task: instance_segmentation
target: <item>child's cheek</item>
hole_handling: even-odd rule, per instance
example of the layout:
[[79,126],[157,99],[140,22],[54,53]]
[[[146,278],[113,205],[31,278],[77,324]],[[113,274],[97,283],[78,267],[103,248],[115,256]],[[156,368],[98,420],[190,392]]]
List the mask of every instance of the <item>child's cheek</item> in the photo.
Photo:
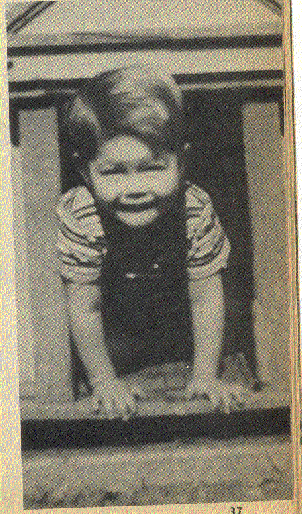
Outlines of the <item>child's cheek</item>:
[[163,174],[160,178],[157,183],[158,185],[157,190],[158,188],[158,195],[161,196],[169,196],[173,194],[178,188],[180,183],[180,175],[178,171],[173,173],[169,172]]
[[116,199],[119,196],[121,187],[122,187],[121,180],[119,177],[113,176],[111,177],[98,177],[93,180],[93,186],[98,199],[106,203],[110,203]]

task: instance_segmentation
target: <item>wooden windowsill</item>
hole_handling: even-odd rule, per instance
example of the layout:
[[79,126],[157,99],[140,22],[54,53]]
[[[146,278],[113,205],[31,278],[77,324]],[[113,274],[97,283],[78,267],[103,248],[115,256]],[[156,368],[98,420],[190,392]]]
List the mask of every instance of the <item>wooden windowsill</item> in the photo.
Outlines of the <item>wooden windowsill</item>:
[[[103,411],[95,412],[91,410],[89,399],[79,401],[61,404],[40,404],[31,400],[22,400],[20,405],[21,409],[21,417],[22,421],[31,420],[72,420],[95,419],[106,419],[106,415]],[[168,399],[160,400],[154,400],[138,401],[138,405],[136,417],[152,417],[174,415],[182,416],[214,412],[208,400],[199,399],[197,400]],[[289,399],[268,387],[264,391],[253,393],[251,391],[250,397],[243,407],[234,407],[232,411],[250,411],[262,409],[270,409],[288,407],[290,403]]]
[[290,430],[290,398],[277,387],[265,386],[260,392],[254,392],[250,386],[248,397],[244,405],[235,407],[229,414],[214,409],[210,402],[205,399],[185,400],[184,395],[184,386],[187,381],[190,371],[185,365],[179,364],[150,369],[136,375],[132,375],[128,380],[141,381],[148,393],[148,398],[144,401],[138,401],[137,412],[126,421],[119,419],[108,419],[104,411],[95,412],[91,409],[89,397],[83,398],[79,401],[59,404],[27,399],[20,402],[21,414],[22,450],[73,447],[128,446],[182,440],[192,440],[205,437],[227,439],[243,436],[256,436],[288,434]]
[[[127,381],[141,384],[148,393],[147,400],[138,400],[136,418],[167,416],[174,415],[178,416],[199,415],[215,412],[215,410],[207,399],[202,398],[187,400],[184,396],[184,387],[187,382],[190,371],[187,366],[181,363],[176,363],[152,368],[130,376]],[[101,409],[97,411],[92,411],[89,397],[84,397],[78,401],[60,404],[56,403],[44,403],[28,399],[21,400],[20,404],[22,421],[35,420],[85,420],[89,419],[102,420],[107,419],[106,413]],[[286,407],[290,405],[289,391],[286,393],[276,386],[266,385],[260,392],[254,392],[249,384],[246,384],[249,389],[245,404],[234,406],[233,411],[251,411],[272,409]]]

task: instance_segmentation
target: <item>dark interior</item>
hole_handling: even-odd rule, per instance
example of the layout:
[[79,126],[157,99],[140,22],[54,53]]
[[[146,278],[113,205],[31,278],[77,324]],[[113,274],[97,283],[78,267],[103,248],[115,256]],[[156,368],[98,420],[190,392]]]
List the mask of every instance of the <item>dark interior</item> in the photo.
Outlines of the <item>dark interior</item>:
[[[275,96],[281,104],[282,92],[278,88],[262,89],[242,89],[203,90],[195,89],[185,91],[184,96],[188,130],[187,141],[190,145],[187,152],[187,179],[205,189],[210,195],[214,205],[231,243],[232,249],[228,268],[223,274],[226,309],[226,321],[224,343],[221,358],[221,371],[223,370],[225,359],[228,355],[242,353],[256,382],[257,378],[252,312],[253,288],[253,274],[252,265],[253,253],[244,152],[242,117],[242,107],[245,102],[255,99],[265,102]],[[82,181],[71,167],[72,160],[63,124],[61,124],[62,187],[63,192],[78,184]],[[79,362],[73,347],[73,355],[77,371]],[[175,353],[171,354],[171,359],[175,359]],[[76,370],[75,378],[80,376]]]

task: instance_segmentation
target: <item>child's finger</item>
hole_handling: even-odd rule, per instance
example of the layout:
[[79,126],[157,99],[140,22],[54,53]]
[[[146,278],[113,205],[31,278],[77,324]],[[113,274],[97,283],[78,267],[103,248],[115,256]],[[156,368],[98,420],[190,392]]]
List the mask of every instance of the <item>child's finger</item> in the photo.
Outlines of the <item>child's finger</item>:
[[130,389],[131,394],[135,397],[142,398],[146,398],[147,396],[146,391],[141,386],[137,385],[133,385]]
[[136,408],[136,404],[134,400],[130,395],[126,394],[127,395],[122,395],[119,399],[115,399],[116,408],[118,412],[124,420],[128,420],[132,413],[135,412]]
[[232,395],[230,394],[225,394],[225,395],[222,399],[221,403],[221,407],[224,413],[225,412],[226,414],[230,414],[232,405]]
[[247,400],[246,398],[241,395],[236,395],[232,394],[232,397],[233,403],[239,406],[242,406],[246,404]]
[[128,392],[126,397],[127,398],[125,398],[128,409],[130,409],[131,412],[135,412],[137,407],[135,399],[131,391],[129,394]]
[[244,400],[240,394],[233,391],[230,391],[226,394],[224,394],[223,401],[223,410],[227,413],[229,414],[232,409],[233,408],[239,405],[243,405],[245,403]]
[[132,398],[129,394],[129,399],[127,399],[126,404],[126,414],[129,417],[136,412],[137,408],[137,406],[136,402],[133,397]]
[[118,417],[122,418],[123,421],[128,421],[131,416],[131,412],[130,408],[128,408],[127,404],[121,405],[121,403],[117,404],[116,405],[116,410],[118,414]]
[[245,388],[241,386],[238,386],[230,391],[235,402],[236,401],[237,403],[244,404],[248,399],[248,392]]
[[101,402],[100,398],[93,396],[91,399],[91,406],[94,411],[99,411],[101,406],[100,404]]
[[190,399],[191,399],[195,396],[201,396],[205,395],[205,391],[200,385],[193,381],[190,381],[186,387],[185,392],[185,398],[189,400]]
[[208,396],[210,401],[215,409],[219,407],[221,402],[221,398],[220,398],[219,394],[212,393],[208,393]]
[[206,390],[205,388],[200,388],[192,385],[192,387],[187,388],[184,396],[185,396],[186,399],[189,400],[195,397],[201,399],[205,399],[210,400],[210,395]]
[[111,399],[103,399],[102,403],[105,410],[108,418],[110,419],[114,419],[116,417],[116,413],[113,402]]
[[191,385],[187,386],[187,387],[185,391],[185,398],[188,400],[192,399],[195,394],[195,388]]

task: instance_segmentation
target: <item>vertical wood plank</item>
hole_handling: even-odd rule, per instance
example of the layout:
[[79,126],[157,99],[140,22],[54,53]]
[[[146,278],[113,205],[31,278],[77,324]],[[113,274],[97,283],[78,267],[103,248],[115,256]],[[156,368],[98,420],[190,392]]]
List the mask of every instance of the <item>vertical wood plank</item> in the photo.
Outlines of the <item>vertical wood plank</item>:
[[283,168],[282,149],[282,137],[280,132],[279,111],[277,102],[251,102],[243,108],[244,130],[244,138],[246,153],[246,165],[252,225],[255,285],[256,289],[256,298],[254,306],[255,330],[259,370],[263,380],[268,381],[288,392],[290,385],[290,352],[289,297],[288,242],[286,210],[285,173]]
[[24,207],[26,220],[27,242],[28,272],[29,276],[33,326],[35,337],[35,391],[40,401],[58,402],[72,399],[71,389],[69,339],[61,280],[57,272],[55,248],[56,234],[56,221],[55,208],[60,192],[60,170],[58,144],[58,134],[55,108],[26,110],[20,112],[21,151],[23,158],[23,177]]
[[13,192],[13,209],[14,231],[15,271],[16,302],[17,312],[17,327],[18,349],[19,373],[19,395],[23,397],[34,393],[34,381],[35,373],[34,352],[35,336],[33,326],[30,293],[30,284],[27,255],[27,245],[26,220],[24,206],[24,195],[22,173],[22,160],[20,150],[13,146],[11,150],[11,173]]

